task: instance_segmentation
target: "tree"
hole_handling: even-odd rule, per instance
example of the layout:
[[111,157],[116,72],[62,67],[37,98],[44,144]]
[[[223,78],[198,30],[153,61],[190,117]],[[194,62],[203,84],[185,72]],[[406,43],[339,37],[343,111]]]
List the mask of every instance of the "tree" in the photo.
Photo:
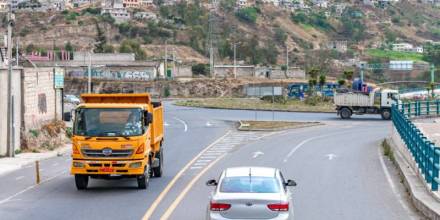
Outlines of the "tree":
[[66,43],[64,48],[65,48],[66,51],[73,52],[74,50],[73,46],[72,46],[70,41]]
[[97,31],[97,35],[95,39],[95,47],[94,52],[97,53],[102,53],[104,51],[104,47],[106,44],[106,39],[104,31],[101,29],[97,21],[95,19],[95,23]]
[[351,81],[353,79],[354,71],[352,70],[344,70],[343,75],[345,79]]
[[274,35],[276,42],[278,42],[280,44],[284,44],[287,38],[287,35],[283,29],[279,27],[276,27],[274,33],[275,31],[275,37]]
[[208,76],[209,74],[209,68],[207,64],[196,64],[191,67],[192,73],[195,75],[203,75]]
[[258,13],[256,8],[254,7],[246,7],[248,8],[244,8],[240,9],[235,13],[236,17],[242,21],[249,23],[255,24],[257,19],[257,13]]
[[114,53],[115,51],[114,47],[112,45],[106,44],[105,46],[104,44],[103,53]]
[[139,43],[137,41],[133,40],[124,40],[121,44],[119,51],[121,53],[134,53],[135,55],[136,60],[144,60],[146,57],[145,51],[141,48]]
[[322,74],[319,76],[319,85],[322,91],[324,85],[326,84],[326,75]]
[[437,66],[440,65],[440,44],[431,44],[429,43],[424,46],[424,48],[423,59],[426,61],[431,63]]
[[345,79],[340,79],[339,78],[338,83],[340,86],[344,86],[346,82]]

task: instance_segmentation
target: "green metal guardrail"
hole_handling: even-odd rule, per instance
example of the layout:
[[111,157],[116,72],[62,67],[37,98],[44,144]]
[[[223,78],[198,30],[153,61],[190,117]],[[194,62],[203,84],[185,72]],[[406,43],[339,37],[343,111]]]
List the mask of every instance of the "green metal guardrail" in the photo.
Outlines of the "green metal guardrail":
[[394,105],[392,108],[392,120],[395,127],[411,153],[416,163],[426,182],[431,185],[431,191],[437,191],[440,183],[439,175],[440,165],[440,148],[430,141],[423,134],[411,121],[411,117],[427,116],[431,115],[436,116],[440,116],[440,102],[438,101],[421,101],[409,103],[405,103],[398,105]]

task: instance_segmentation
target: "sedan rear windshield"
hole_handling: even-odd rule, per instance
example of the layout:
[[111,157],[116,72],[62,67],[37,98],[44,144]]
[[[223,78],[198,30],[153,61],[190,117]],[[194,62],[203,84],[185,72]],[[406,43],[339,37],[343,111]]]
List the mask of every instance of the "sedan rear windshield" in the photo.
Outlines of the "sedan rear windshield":
[[244,176],[242,177],[225,177],[222,182],[220,186],[220,192],[229,193],[280,193],[280,186],[276,178],[272,177],[266,177]]

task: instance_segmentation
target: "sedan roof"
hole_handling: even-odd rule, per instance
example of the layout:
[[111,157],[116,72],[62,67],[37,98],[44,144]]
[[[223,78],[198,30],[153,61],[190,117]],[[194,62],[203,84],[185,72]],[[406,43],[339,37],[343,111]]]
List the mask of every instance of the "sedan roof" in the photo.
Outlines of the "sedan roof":
[[225,177],[243,176],[247,176],[252,175],[250,176],[270,177],[274,177],[275,175],[276,170],[275,168],[263,167],[233,167],[231,168],[227,168],[225,171]]

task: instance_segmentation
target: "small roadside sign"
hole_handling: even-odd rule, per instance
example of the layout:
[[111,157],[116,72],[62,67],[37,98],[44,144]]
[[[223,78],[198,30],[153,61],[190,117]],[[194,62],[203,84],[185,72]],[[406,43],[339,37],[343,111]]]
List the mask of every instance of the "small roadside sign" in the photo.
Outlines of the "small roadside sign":
[[56,89],[60,89],[64,88],[64,69],[62,68],[54,68],[54,88]]

